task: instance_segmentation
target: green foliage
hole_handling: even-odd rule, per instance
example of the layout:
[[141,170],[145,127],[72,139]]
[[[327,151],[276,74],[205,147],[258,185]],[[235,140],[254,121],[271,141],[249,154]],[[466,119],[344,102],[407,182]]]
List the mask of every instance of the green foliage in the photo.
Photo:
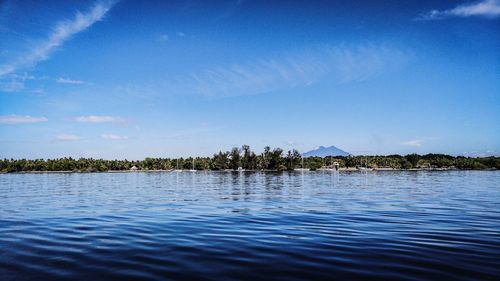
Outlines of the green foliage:
[[275,148],[271,153],[270,151],[270,156],[268,169],[273,170],[283,170],[287,168],[285,167],[280,167],[283,165],[284,161],[283,156],[282,158],[283,150],[280,148]]
[[236,170],[240,167],[241,161],[241,159],[239,149],[240,148],[234,147],[231,152],[229,156],[230,159],[229,164],[231,169]]
[[242,168],[248,170],[253,170],[257,169],[258,164],[257,159],[257,155],[256,157],[255,153],[250,150],[250,146],[246,145],[243,145],[242,147],[243,155],[241,161]]
[[460,156],[456,157],[442,154],[430,154],[422,155],[412,154],[404,156],[397,155],[377,156],[319,157],[309,157],[302,159],[301,154],[296,150],[291,150],[283,154],[283,150],[279,148],[272,149],[267,146],[261,154],[257,155],[252,151],[248,145],[243,145],[241,149],[235,147],[230,151],[215,153],[213,157],[181,158],[176,159],[164,158],[154,158],[148,157],[141,161],[117,160],[108,160],[88,158],[74,159],[70,157],[55,159],[0,159],[0,172],[57,171],[92,172],[119,171],[130,170],[133,166],[140,170],[167,170],[176,168],[185,169],[208,170],[222,170],[231,169],[236,170],[241,167],[247,170],[291,170],[301,167],[303,161],[304,167],[315,170],[325,167],[332,167],[332,163],[338,162],[341,168],[365,166],[376,168],[410,169],[415,168],[450,168],[475,170],[488,169],[500,169],[500,157],[492,157],[474,158]]
[[[414,153],[415,154],[410,154],[405,156],[405,159],[410,163],[411,167],[417,167],[418,163],[420,159],[420,156]],[[406,162],[405,164],[407,165]]]
[[228,169],[229,165],[229,154],[228,152],[224,152],[224,153],[220,151],[218,154],[214,154],[214,155],[211,162],[212,162],[211,166],[213,170],[223,170]]
[[309,157],[305,159],[307,163],[307,164],[304,165],[309,168],[311,170],[316,170],[323,167],[324,165],[324,159],[320,157]]
[[285,165],[286,170],[292,170],[296,168],[296,167],[300,167],[301,163],[302,156],[301,155],[298,151],[294,149],[295,150],[289,151],[291,150],[288,151],[286,156],[284,160],[285,160]]
[[410,162],[405,158],[403,157],[399,159],[399,168],[402,169],[409,169],[413,167],[411,163],[412,162]]

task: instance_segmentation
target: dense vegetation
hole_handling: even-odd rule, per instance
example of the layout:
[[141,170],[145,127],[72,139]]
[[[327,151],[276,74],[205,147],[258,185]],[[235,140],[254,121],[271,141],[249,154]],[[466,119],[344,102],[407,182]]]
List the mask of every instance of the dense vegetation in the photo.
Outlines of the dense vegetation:
[[341,168],[357,167],[402,169],[423,168],[449,168],[478,170],[483,169],[500,169],[500,157],[491,157],[475,158],[437,154],[431,154],[423,155],[411,154],[404,156],[399,155],[377,156],[359,156],[337,157],[309,157],[302,159],[301,154],[296,150],[285,152],[279,148],[272,149],[266,146],[261,154],[255,154],[249,146],[245,145],[241,148],[234,148],[230,151],[216,153],[212,157],[180,158],[176,159],[166,158],[146,158],[141,161],[115,160],[109,160],[86,158],[74,159],[70,157],[57,159],[37,159],[33,160],[21,159],[8,159],[0,160],[0,172],[49,171],[101,172],[106,171],[115,171],[135,169],[144,170],[192,169],[199,170],[236,170],[240,168],[247,170],[292,170],[298,168],[315,169],[332,167],[333,163],[337,162]]

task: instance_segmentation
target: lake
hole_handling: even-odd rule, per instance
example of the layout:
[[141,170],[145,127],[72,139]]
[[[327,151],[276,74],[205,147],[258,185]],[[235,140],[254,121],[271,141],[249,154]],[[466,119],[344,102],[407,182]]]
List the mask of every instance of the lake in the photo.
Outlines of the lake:
[[0,280],[355,280],[500,280],[500,171],[341,172],[317,171],[283,173],[235,172],[67,173],[27,174],[0,174]]

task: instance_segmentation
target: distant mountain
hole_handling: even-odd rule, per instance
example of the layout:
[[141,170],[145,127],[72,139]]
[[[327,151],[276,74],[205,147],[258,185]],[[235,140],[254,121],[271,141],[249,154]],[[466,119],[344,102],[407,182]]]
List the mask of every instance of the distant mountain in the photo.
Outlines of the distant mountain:
[[321,146],[317,148],[313,150],[307,152],[302,156],[306,157],[315,156],[319,157],[334,156],[348,156],[351,154],[338,148],[334,146],[327,147]]

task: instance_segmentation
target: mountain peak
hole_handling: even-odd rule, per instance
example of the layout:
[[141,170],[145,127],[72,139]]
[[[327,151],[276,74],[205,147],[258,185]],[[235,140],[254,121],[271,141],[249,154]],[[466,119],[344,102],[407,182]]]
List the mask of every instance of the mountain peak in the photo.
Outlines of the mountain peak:
[[303,154],[304,157],[308,157],[315,156],[319,157],[336,156],[348,156],[351,154],[338,148],[333,145],[328,147],[322,146],[317,147],[317,148],[307,152]]

